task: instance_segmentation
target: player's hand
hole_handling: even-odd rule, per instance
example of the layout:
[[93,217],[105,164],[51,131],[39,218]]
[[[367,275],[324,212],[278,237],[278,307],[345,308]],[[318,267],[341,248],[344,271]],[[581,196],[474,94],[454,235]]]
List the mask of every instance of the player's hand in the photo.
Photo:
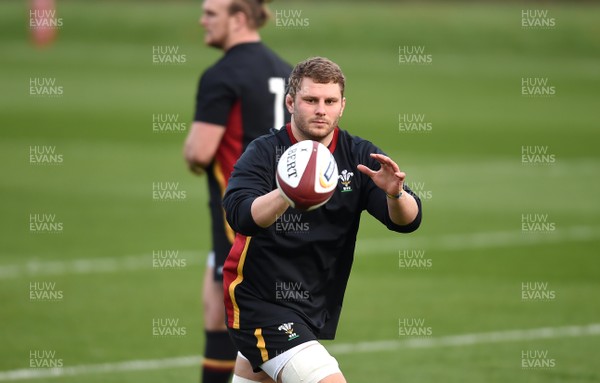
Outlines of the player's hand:
[[190,171],[195,174],[198,175],[202,175],[205,173],[205,169],[201,166],[198,164],[192,162],[188,162],[188,166]]
[[387,156],[380,154],[372,153],[370,156],[381,164],[381,168],[377,171],[371,169],[364,165],[360,164],[356,167],[360,172],[370,177],[376,185],[390,195],[397,195],[402,191],[406,174],[400,170],[397,164]]

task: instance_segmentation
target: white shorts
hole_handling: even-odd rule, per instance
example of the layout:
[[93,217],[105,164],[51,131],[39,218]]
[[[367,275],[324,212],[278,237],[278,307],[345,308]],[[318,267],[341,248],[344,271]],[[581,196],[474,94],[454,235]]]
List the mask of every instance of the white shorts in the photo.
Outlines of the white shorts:
[[215,266],[215,255],[214,251],[210,251],[208,254],[206,264],[206,266],[210,268],[214,268]]

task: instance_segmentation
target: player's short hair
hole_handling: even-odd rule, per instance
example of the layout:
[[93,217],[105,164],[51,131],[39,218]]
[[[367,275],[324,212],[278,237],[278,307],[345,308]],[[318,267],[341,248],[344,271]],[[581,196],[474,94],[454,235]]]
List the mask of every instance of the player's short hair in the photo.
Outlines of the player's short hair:
[[343,96],[345,87],[345,77],[340,67],[332,61],[323,57],[311,57],[297,64],[291,72],[288,83],[288,94],[293,98],[300,90],[300,86],[303,78],[311,78],[314,82],[323,84],[332,83],[339,84],[342,96]]
[[270,16],[270,13],[266,5],[267,0],[233,0],[229,6],[229,14],[232,15],[238,12],[241,12],[246,15],[250,27],[254,29],[258,29],[265,25]]

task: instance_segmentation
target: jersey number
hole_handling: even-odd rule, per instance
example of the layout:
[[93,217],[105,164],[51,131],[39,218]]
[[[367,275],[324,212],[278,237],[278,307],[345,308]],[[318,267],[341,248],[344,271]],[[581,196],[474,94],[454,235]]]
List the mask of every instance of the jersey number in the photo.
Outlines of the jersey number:
[[269,80],[269,91],[275,95],[274,104],[274,129],[279,130],[284,124],[284,103],[285,85],[285,81],[283,78],[275,77],[271,77]]

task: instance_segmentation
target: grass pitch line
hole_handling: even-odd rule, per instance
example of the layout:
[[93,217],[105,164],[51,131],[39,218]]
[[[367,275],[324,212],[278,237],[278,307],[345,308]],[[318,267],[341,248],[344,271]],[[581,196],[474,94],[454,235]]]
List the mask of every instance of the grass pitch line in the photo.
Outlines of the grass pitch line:
[[595,240],[600,238],[600,226],[574,226],[563,228],[558,227],[554,232],[532,233],[517,231],[506,231],[458,234],[452,234],[437,236],[412,238],[409,236],[401,238],[368,238],[357,241],[356,254],[380,254],[384,255],[386,251],[397,251],[408,247],[419,249],[458,250],[540,245]]
[[[502,342],[516,342],[523,341],[575,337],[596,336],[600,335],[600,323],[579,326],[549,327],[530,329],[498,331],[485,333],[476,333],[412,339],[365,342],[349,344],[336,344],[326,347],[333,355],[395,351],[403,349],[426,349],[444,347],[462,347],[481,344],[490,344]],[[0,381],[11,381],[97,374],[167,369],[171,368],[200,366],[202,355],[192,355],[183,357],[143,360],[134,360],[121,362],[87,365],[70,366],[52,369],[37,369],[33,368],[5,371],[0,371]]]
[[[543,233],[529,233],[518,231],[490,232],[459,234],[452,234],[437,236],[414,238],[406,237],[398,238],[362,239],[357,242],[356,255],[388,255],[402,248],[453,250],[490,248],[521,246],[529,246],[558,243],[595,240],[600,238],[600,227],[594,226],[573,226],[575,227],[559,228],[555,232]],[[4,265],[0,267],[0,280],[27,277],[97,273],[108,273],[153,269],[152,254],[108,258],[105,257],[69,260],[45,261],[32,261],[21,264]],[[178,256],[185,256],[188,265],[199,265],[204,262],[206,251],[202,250],[196,251],[178,251]]]
[[533,340],[600,335],[600,324],[591,324],[584,326],[548,327],[535,329],[499,331],[486,333],[479,333],[422,338],[414,338],[405,340],[387,341],[363,342],[351,344],[345,344],[333,345],[327,348],[333,354],[351,354],[365,352],[380,352],[404,349],[432,348],[445,347],[458,347],[482,344],[487,344],[505,342],[515,342],[529,340]]
[[32,379],[53,378],[84,375],[91,374],[114,373],[122,372],[155,370],[180,367],[200,366],[201,355],[191,356],[174,358],[147,360],[134,360],[122,362],[88,365],[81,365],[68,367],[45,369],[38,369],[32,368],[0,372],[0,381],[11,381]]
[[[71,274],[106,273],[141,270],[154,268],[153,263],[152,254],[148,254],[117,257],[110,257],[88,258],[69,260],[43,261],[30,261],[20,265],[18,264],[0,266],[0,280],[23,277],[47,276]],[[198,265],[205,261],[205,257],[201,257],[199,251],[179,251],[178,256],[185,259],[187,265]]]

